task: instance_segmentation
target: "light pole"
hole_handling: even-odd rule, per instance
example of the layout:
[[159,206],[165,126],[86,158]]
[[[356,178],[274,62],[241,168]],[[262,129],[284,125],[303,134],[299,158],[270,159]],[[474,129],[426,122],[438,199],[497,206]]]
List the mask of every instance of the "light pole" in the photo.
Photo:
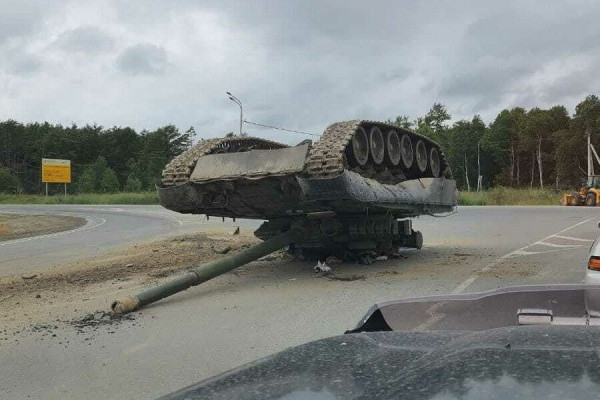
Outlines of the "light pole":
[[239,135],[242,136],[243,113],[243,107],[241,101],[236,97],[229,92],[226,92],[227,96],[228,94],[229,99],[236,103],[240,108],[240,116],[239,131]]

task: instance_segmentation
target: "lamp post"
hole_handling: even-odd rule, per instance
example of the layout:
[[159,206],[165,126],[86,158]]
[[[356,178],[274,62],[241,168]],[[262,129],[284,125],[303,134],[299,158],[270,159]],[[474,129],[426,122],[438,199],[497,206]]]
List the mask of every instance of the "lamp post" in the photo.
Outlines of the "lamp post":
[[229,92],[226,92],[227,96],[228,94],[229,99],[236,103],[240,108],[240,114],[239,131],[239,135],[242,136],[243,113],[243,107],[241,102],[239,99]]

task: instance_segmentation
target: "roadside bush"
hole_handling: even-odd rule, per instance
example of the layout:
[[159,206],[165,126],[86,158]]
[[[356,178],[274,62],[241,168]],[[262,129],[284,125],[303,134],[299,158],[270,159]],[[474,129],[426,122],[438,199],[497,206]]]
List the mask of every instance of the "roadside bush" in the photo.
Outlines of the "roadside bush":
[[19,181],[8,169],[0,167],[0,193],[12,193],[16,192],[19,186]]
[[106,168],[102,173],[98,189],[102,193],[111,193],[118,192],[120,188],[119,182],[116,174],[111,168]]
[[138,192],[142,190],[143,186],[142,182],[136,177],[131,174],[130,174],[127,179],[124,189],[125,192]]

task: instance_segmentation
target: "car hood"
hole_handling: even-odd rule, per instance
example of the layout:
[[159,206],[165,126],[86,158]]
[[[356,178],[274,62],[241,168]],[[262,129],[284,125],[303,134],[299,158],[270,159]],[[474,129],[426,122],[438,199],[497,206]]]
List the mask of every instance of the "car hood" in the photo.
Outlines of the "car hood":
[[[600,394],[600,328],[587,326],[517,326],[516,311],[511,299],[519,298],[517,306],[525,308],[554,305],[555,315],[581,315],[586,287],[561,285],[553,288],[529,287],[523,290],[508,289],[480,294],[417,299],[382,304],[373,308],[352,333],[321,340],[295,347],[184,389],[165,397],[169,399],[314,399],[362,398],[375,399],[401,398],[406,399],[505,399],[533,397],[591,399]],[[469,330],[456,330],[458,325],[451,322],[452,317],[476,319],[477,314],[487,316],[488,328],[483,322],[466,324]],[[403,312],[412,308],[415,315],[407,319],[407,329],[391,331],[400,327],[398,318],[408,317]],[[577,312],[567,306],[568,301],[581,306]],[[498,306],[484,312],[483,304]],[[492,327],[502,321],[511,322],[499,327]],[[516,316],[510,321],[508,309]],[[384,331],[374,331],[375,323]],[[446,328],[437,329],[440,323]]]

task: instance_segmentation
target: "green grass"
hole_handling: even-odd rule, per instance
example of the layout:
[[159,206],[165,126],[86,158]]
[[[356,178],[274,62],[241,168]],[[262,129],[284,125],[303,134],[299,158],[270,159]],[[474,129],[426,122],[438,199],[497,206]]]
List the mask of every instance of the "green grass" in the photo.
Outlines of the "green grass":
[[155,191],[150,191],[146,192],[98,194],[93,193],[69,195],[65,198],[65,195],[55,195],[47,197],[43,195],[0,195],[0,204],[158,204],[158,199]]
[[[81,194],[64,196],[60,195],[49,196],[37,195],[0,195],[0,204],[158,204],[157,192],[149,191],[148,192],[100,194]],[[546,189],[532,189],[497,187],[481,192],[468,192],[464,191],[460,193],[460,205],[558,205],[562,194],[554,190]]]
[[559,201],[563,194],[555,190],[534,188],[535,189],[521,188],[497,187],[481,192],[468,192],[464,191],[460,193],[459,205],[559,205]]

